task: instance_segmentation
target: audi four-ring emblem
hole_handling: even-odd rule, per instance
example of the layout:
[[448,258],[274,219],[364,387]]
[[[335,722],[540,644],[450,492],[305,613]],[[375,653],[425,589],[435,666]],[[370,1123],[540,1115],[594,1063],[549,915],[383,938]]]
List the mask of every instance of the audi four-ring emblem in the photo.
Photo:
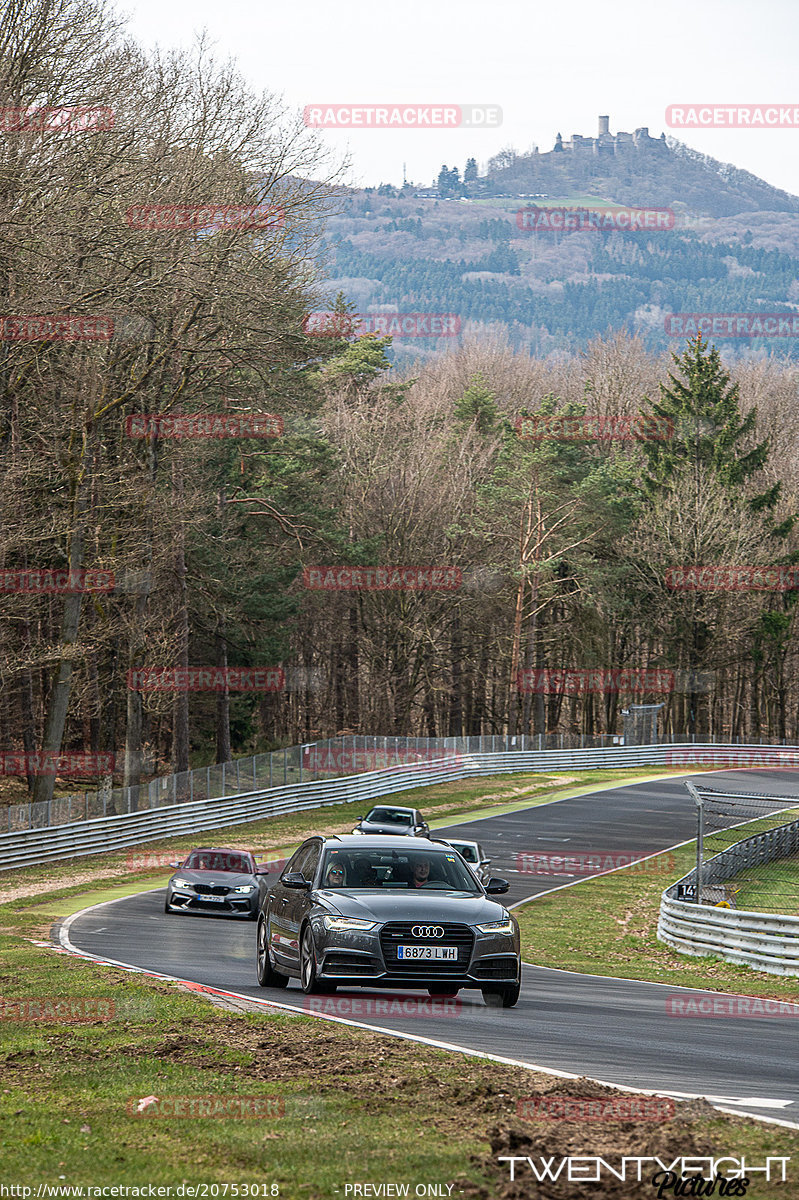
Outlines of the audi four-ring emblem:
[[413,937],[420,938],[440,938],[444,936],[444,927],[436,925],[422,926],[424,925],[417,925],[412,928],[411,932]]

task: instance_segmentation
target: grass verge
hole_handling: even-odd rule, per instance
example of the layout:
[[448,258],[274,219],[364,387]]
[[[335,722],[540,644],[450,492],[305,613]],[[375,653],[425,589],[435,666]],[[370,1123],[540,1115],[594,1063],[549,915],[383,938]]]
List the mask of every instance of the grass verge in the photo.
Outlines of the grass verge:
[[627,868],[540,896],[513,910],[521,927],[523,957],[526,962],[578,972],[767,997],[799,999],[799,978],[784,978],[726,962],[721,958],[683,956],[656,938],[661,893],[670,883],[688,872],[695,863],[695,843],[690,844]]
[[[258,1185],[257,1195],[294,1200],[344,1200],[347,1184],[407,1185],[409,1193],[493,1200],[541,1194],[508,1182],[507,1164],[497,1163],[497,1155],[656,1155],[669,1162],[680,1156],[746,1154],[751,1161],[799,1155],[799,1132],[720,1115],[703,1102],[679,1103],[670,1118],[652,1122],[613,1119],[581,1124],[563,1120],[527,1121],[518,1116],[517,1101],[532,1097],[620,1097],[606,1088],[479,1060],[303,1016],[226,1013],[168,984],[85,963],[7,935],[0,937],[0,980],[3,992],[2,1089],[0,1096],[0,1153],[4,1185],[170,1186],[209,1184]],[[652,1197],[654,1192],[647,1178],[643,1183],[608,1184],[597,1195]],[[173,1117],[175,1098],[182,1098],[186,1111],[265,1112],[266,1116]],[[559,1183],[546,1188],[548,1199],[585,1195],[584,1185]],[[57,1004],[68,1002],[91,1021],[57,1020]],[[747,1196],[774,1197],[773,1186],[752,1185]],[[777,1188],[778,1196],[796,1200],[799,1190],[790,1182]],[[39,1021],[18,1004],[33,999],[38,1006]],[[440,1021],[445,1036],[450,1018]]]

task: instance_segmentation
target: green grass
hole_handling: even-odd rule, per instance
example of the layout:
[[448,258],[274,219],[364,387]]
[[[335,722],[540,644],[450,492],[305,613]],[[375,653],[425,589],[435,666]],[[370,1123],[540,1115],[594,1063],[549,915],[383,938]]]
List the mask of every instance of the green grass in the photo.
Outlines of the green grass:
[[[516,1117],[517,1100],[536,1095],[612,1095],[609,1089],[504,1066],[302,1016],[227,1013],[171,985],[59,955],[7,935],[0,937],[0,979],[5,1005],[24,999],[106,1001],[106,1019],[83,1024],[10,1021],[5,1007],[0,1048],[0,1154],[3,1184],[123,1185],[205,1183],[274,1184],[283,1200],[336,1200],[349,1182],[381,1182],[454,1184],[452,1195],[499,1196],[506,1169],[496,1162],[497,1139],[532,1138],[531,1148],[513,1153],[553,1153],[552,1141],[569,1136],[571,1153],[648,1152],[655,1134],[660,1156],[688,1155],[700,1145],[719,1154],[799,1156],[799,1133],[721,1116],[704,1105],[678,1106],[677,1118],[656,1128],[632,1123],[542,1126]],[[138,1102],[149,1096],[198,1104],[260,1101],[272,1116],[213,1119],[134,1115]],[[792,1200],[799,1192],[789,1185],[777,1194]],[[772,1194],[767,1189],[747,1193],[754,1198]],[[447,1037],[449,1020],[442,1020],[441,1037]]]
[[769,863],[749,867],[726,882],[735,893],[736,907],[742,909],[799,916],[799,854]]
[[521,926],[523,959],[527,962],[579,972],[698,988],[760,996],[799,999],[799,978],[783,978],[729,963],[715,957],[682,956],[656,938],[661,893],[666,887],[690,871],[695,863],[695,843],[690,844],[628,868],[539,897],[514,910]]
[[[689,1154],[699,1146],[724,1154],[799,1156],[799,1133],[721,1116],[705,1106],[690,1105],[673,1121],[656,1129],[639,1124],[543,1126],[517,1118],[516,1100],[544,1092],[562,1095],[612,1094],[596,1085],[577,1084],[305,1017],[278,1013],[230,1014],[168,983],[85,962],[32,944],[23,935],[43,936],[53,917],[156,883],[152,872],[122,879],[102,871],[125,857],[108,855],[92,860],[99,873],[88,885],[63,882],[64,864],[5,874],[7,883],[25,877],[48,891],[2,904],[0,914],[0,992],[6,1005],[16,1000],[105,1000],[110,1019],[81,1024],[10,1021],[8,1007],[0,1024],[0,1155],[3,1183],[121,1185],[198,1183],[274,1183],[283,1200],[342,1200],[347,1182],[454,1185],[452,1195],[491,1198],[505,1192],[507,1170],[495,1160],[507,1140],[532,1139],[529,1147],[511,1152],[552,1154],[567,1136],[572,1154],[649,1153],[655,1135],[661,1157]],[[573,888],[521,909],[526,959],[602,973],[625,973],[601,927],[614,913],[639,904],[652,880],[639,873],[622,873]],[[486,812],[543,803],[614,780],[632,783],[634,772],[580,772],[578,789],[561,777],[496,777],[437,787],[419,806],[443,824],[453,810]],[[256,1119],[137,1117],[127,1111],[142,1097],[270,1098],[280,1116]],[[323,814],[318,810],[257,824],[261,843],[287,842],[320,825]],[[668,876],[654,877],[653,896],[691,865],[691,849],[677,851]],[[623,954],[640,969],[637,916],[622,941]],[[704,972],[690,982],[703,987],[709,963],[670,955],[680,969]],[[789,994],[784,983],[766,976],[758,995]],[[754,1184],[746,1194],[755,1200],[774,1195],[771,1186]],[[349,822],[353,813],[331,807],[328,819]],[[797,1186],[788,1183],[775,1194],[799,1200]],[[736,980],[733,990],[743,991],[736,969],[721,965]],[[626,874],[623,894],[607,887]],[[194,836],[169,845],[187,848],[199,840]],[[231,830],[211,835],[215,841],[231,841]],[[87,860],[73,860],[67,868],[89,868]],[[239,827],[252,845],[254,826]],[[450,1022],[442,1019],[440,1037],[446,1041]],[[612,952],[605,965],[592,955]]]

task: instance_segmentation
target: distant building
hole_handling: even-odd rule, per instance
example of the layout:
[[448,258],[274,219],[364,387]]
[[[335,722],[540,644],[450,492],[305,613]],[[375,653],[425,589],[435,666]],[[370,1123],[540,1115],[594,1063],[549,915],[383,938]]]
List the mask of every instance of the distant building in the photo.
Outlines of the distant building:
[[631,133],[620,131],[613,135],[609,129],[610,118],[606,115],[600,115],[598,119],[598,132],[596,137],[587,137],[575,132],[568,140],[564,140],[559,131],[552,152],[590,152],[596,155],[607,153],[613,154],[629,150],[666,150],[665,134],[661,134],[660,138],[650,138],[648,127],[638,127]]

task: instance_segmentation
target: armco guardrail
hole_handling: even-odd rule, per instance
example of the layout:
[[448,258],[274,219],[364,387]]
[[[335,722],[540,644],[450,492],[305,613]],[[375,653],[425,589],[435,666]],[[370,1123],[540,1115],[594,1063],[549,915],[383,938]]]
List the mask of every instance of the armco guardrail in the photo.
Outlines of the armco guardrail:
[[622,767],[680,765],[724,758],[720,765],[750,765],[755,755],[766,756],[772,764],[780,753],[796,760],[797,748],[727,747],[688,744],[557,751],[522,751],[465,755],[322,781],[306,782],[229,797],[186,802],[141,813],[132,813],[6,834],[0,844],[0,870],[112,850],[205,830],[217,829],[260,820],[266,817],[359,800],[366,801],[408,789],[481,775],[531,771],[577,770],[604,767]]
[[[707,906],[676,899],[678,884],[695,883],[696,871],[692,872],[666,889],[662,896],[657,938],[680,952],[696,956],[718,955],[728,961],[774,974],[799,975],[799,917]],[[792,855],[799,851],[799,819],[736,843],[703,865],[702,892],[737,875],[742,869]]]

